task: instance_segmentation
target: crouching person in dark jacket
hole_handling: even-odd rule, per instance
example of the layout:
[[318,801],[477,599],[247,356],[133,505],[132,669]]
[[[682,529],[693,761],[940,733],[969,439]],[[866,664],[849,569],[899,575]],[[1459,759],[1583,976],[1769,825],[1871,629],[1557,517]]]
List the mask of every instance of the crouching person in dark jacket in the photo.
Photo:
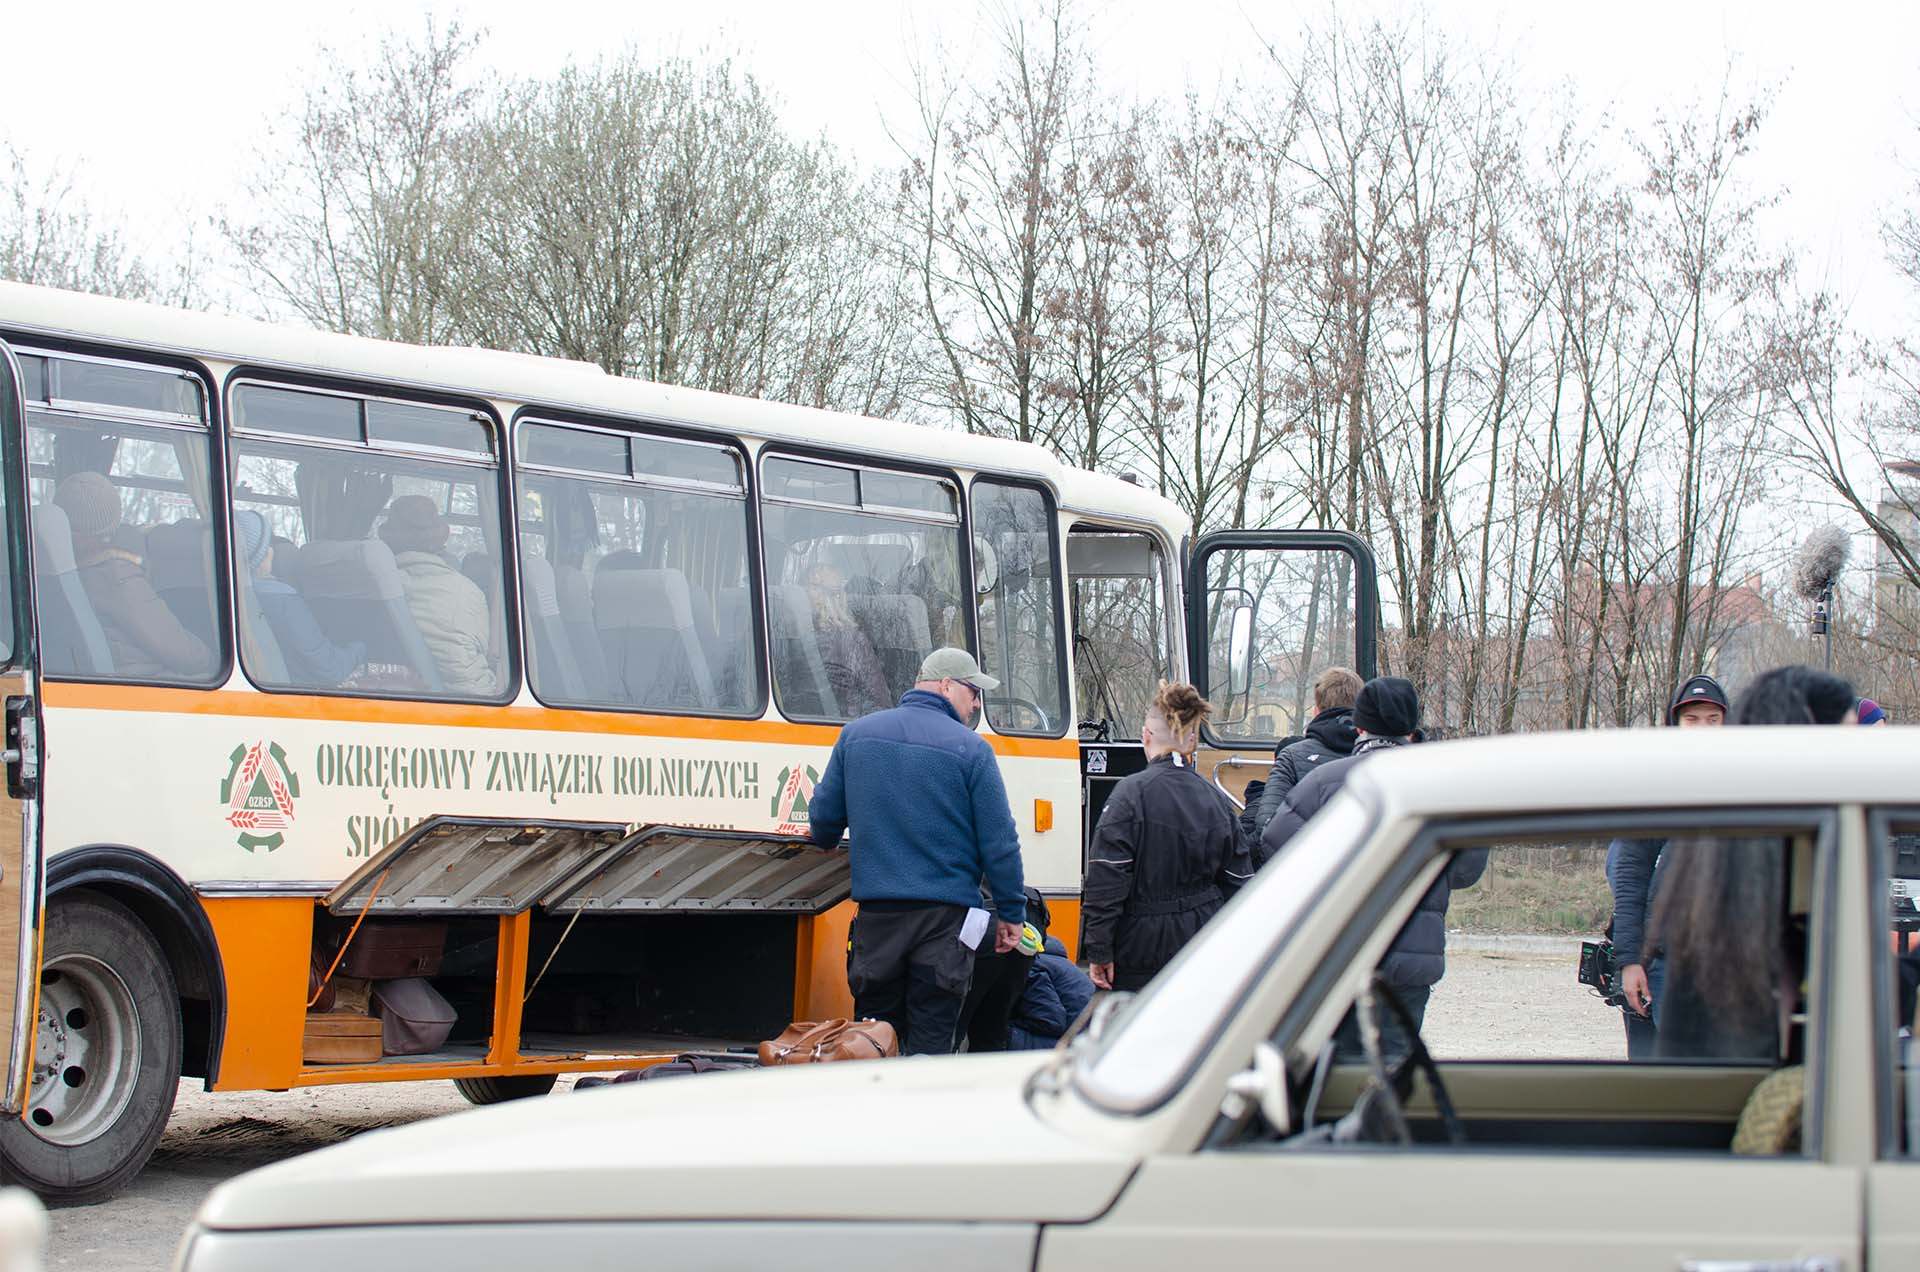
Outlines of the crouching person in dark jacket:
[[[1420,705],[1414,685],[1401,677],[1383,677],[1367,682],[1357,697],[1353,717],[1358,739],[1351,757],[1320,766],[1293,788],[1264,834],[1260,853],[1264,862],[1281,852],[1289,839],[1343,787],[1354,767],[1378,752],[1409,744],[1420,729]],[[1445,921],[1453,889],[1473,886],[1485,871],[1489,850],[1482,848],[1458,853],[1423,896],[1379,965],[1379,974],[1407,1010],[1416,1031],[1421,1027],[1432,988],[1444,976]],[[1383,1051],[1390,1060],[1407,1053],[1411,1042],[1395,1016],[1383,1006],[1380,1018]],[[1362,1055],[1356,1022],[1351,1012],[1336,1032],[1336,1054],[1344,1060]]]
[[1066,949],[1058,938],[1049,936],[1043,952],[1031,961],[1022,995],[1009,1022],[1008,1048],[1014,1050],[1048,1049],[1055,1046],[1085,1008],[1095,990],[1088,975],[1066,957]]
[[1226,799],[1191,766],[1202,720],[1211,709],[1190,684],[1162,684],[1147,713],[1141,737],[1149,762],[1146,769],[1119,782],[1108,799],[1091,842],[1082,893],[1083,951],[1094,984],[1101,989],[1137,990],[1151,980],[1223,905],[1226,897],[1252,875],[1249,849],[1237,814]]

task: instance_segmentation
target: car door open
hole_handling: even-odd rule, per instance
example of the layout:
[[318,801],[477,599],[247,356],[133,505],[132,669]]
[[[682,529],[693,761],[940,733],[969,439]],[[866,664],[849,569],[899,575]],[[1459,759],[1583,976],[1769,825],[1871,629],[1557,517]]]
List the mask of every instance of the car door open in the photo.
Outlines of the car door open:
[[1364,541],[1346,531],[1229,531],[1205,535],[1195,545],[1187,566],[1186,615],[1191,679],[1215,707],[1204,728],[1209,752],[1200,758],[1201,770],[1236,798],[1254,774],[1264,772],[1277,742],[1301,736],[1314,715],[1313,688],[1316,677],[1330,667],[1345,665],[1367,680],[1376,674],[1379,608],[1375,561]]

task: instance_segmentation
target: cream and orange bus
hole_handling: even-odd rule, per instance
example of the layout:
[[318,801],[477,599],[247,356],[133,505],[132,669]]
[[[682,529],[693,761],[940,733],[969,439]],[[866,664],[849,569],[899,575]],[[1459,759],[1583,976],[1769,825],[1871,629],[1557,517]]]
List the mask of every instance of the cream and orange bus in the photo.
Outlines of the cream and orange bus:
[[[7,284],[0,287],[0,402],[10,569],[1,595],[7,794],[0,867],[0,1173],[56,1197],[101,1195],[138,1171],[162,1132],[182,1075],[216,1091],[449,1078],[476,1103],[542,1093],[564,1072],[643,1066],[680,1050],[768,1038],[791,1020],[845,1012],[846,855],[805,845],[806,801],[841,723],[898,697],[929,648],[963,644],[1002,682],[981,725],[1000,761],[1021,833],[1027,879],[1052,897],[1054,927],[1073,943],[1085,832],[1112,783],[1139,766],[1139,715],[1158,678],[1190,674],[1221,704],[1211,742],[1252,755],[1303,720],[1312,674],[1332,661],[1371,668],[1376,620],[1372,562],[1358,540],[1327,532],[1192,534],[1175,505],[1131,482],[1072,469],[1034,446],[622,379],[583,364],[462,348],[417,348]],[[427,951],[419,966],[455,1014],[447,1039],[427,1053],[323,1064],[305,1049],[309,1006],[346,946],[373,933]]]

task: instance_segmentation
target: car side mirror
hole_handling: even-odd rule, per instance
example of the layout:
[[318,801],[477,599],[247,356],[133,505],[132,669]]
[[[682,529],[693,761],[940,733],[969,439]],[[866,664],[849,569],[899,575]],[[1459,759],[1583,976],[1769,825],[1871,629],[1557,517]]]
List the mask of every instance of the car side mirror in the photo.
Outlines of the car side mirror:
[[1284,1060],[1278,1048],[1269,1041],[1262,1041],[1255,1047],[1250,1066],[1230,1077],[1227,1086],[1229,1097],[1240,1104],[1239,1108],[1228,1110],[1235,1115],[1245,1110],[1246,1105],[1255,1105],[1278,1136],[1285,1137],[1292,1133]]
[[1252,605],[1242,604],[1235,607],[1231,620],[1228,665],[1229,694],[1233,696],[1245,695],[1251,688],[1253,663],[1254,611]]

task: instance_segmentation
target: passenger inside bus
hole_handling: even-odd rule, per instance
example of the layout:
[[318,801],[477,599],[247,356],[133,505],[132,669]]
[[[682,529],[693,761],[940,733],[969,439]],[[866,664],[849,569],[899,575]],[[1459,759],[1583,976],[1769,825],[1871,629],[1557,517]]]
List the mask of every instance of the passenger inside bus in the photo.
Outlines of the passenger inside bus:
[[235,549],[242,571],[242,593],[251,592],[281,660],[286,675],[295,681],[322,687],[339,687],[366,662],[366,643],[358,639],[336,643],[326,635],[301,592],[273,574],[277,543],[292,546],[289,540],[270,537],[265,517],[251,509],[239,509],[234,516]]
[[74,473],[60,482],[53,500],[69,520],[78,575],[90,606],[105,635],[114,671],[135,680],[178,677],[200,678],[212,673],[215,658],[207,643],[189,631],[155,589],[139,555],[115,544],[114,535],[123,522],[120,493],[110,479],[95,470]]
[[[842,712],[851,719],[894,704],[873,643],[855,620],[844,573],[835,566],[822,563],[809,570],[806,585],[816,645],[827,681]],[[884,599],[866,596],[867,601]]]
[[448,690],[458,694],[490,697],[499,689],[499,676],[491,658],[489,616],[485,594],[442,553],[452,530],[431,499],[423,495],[403,495],[393,498],[378,529],[379,538],[393,551],[407,605]]

